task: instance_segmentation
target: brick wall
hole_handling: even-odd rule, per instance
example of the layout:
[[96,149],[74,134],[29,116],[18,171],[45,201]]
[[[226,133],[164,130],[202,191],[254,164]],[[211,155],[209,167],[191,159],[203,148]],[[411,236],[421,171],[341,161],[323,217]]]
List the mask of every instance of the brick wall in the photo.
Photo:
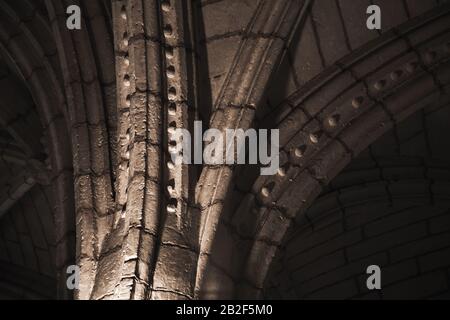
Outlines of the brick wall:
[[[450,287],[447,280],[450,269],[450,212],[448,204],[433,203],[425,197],[398,197],[390,198],[387,193],[383,196],[378,193],[376,199],[366,202],[361,200],[359,204],[340,205],[336,202],[337,209],[331,210],[316,220],[292,232],[272,269],[273,274],[269,281],[267,292],[269,297],[312,298],[436,298],[447,293]],[[365,271],[368,265],[379,265],[382,269],[382,291],[369,292],[365,284],[367,278]],[[369,197],[374,196],[372,186],[359,188],[357,195],[362,191]],[[339,194],[330,195],[339,198]]]

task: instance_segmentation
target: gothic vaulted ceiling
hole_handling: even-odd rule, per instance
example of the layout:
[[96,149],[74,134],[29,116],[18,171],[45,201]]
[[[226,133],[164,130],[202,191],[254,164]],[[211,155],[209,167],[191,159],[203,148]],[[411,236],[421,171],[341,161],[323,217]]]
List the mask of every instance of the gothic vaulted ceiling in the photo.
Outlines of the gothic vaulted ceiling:
[[[450,286],[450,125],[450,4],[443,0],[188,0],[0,0],[0,299],[348,299],[449,298]],[[217,163],[178,164],[171,155],[180,142],[172,138],[178,128],[194,135],[214,128],[219,134],[227,129],[279,130],[279,166],[273,175],[261,175],[261,165]],[[368,289],[366,268],[374,265],[382,269],[383,290]],[[369,28],[367,7],[380,7],[381,28]]]

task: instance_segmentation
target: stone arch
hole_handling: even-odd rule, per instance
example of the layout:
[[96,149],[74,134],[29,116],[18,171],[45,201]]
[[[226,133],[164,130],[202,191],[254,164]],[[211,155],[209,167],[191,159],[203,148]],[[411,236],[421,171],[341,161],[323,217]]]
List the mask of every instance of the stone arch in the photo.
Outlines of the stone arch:
[[[444,100],[442,104],[438,101],[413,114],[368,147],[328,184],[305,212],[297,217],[286,234],[271,265],[264,287],[264,298],[337,299],[445,298],[448,291],[445,276],[449,241],[448,230],[448,216],[450,207],[448,199],[449,173],[448,158],[448,140],[439,138],[448,136],[449,103]],[[366,267],[374,264],[380,266],[382,271],[382,291],[373,292],[366,287]]]
[[59,1],[51,1],[47,3],[47,8],[52,25],[61,65],[67,110],[65,120],[70,132],[73,157],[73,177],[75,200],[76,235],[77,241],[76,260],[81,269],[80,289],[75,292],[79,299],[88,299],[94,283],[96,265],[103,239],[111,227],[114,211],[114,190],[117,143],[116,130],[117,125],[115,60],[114,55],[111,14],[110,8],[107,2],[89,1],[79,1],[75,2],[83,9],[82,29],[71,33],[66,27],[65,8],[70,4]]
[[76,1],[84,11],[82,30],[70,34],[65,26],[66,22],[65,4],[60,1],[48,1],[43,5],[34,5],[30,0],[15,3],[1,3],[2,23],[0,35],[1,51],[26,85],[35,103],[43,129],[51,167],[47,177],[54,191],[55,199],[56,262],[59,281],[58,296],[62,298],[72,296],[67,290],[65,282],[67,265],[79,263],[83,269],[87,264],[90,272],[85,273],[81,283],[87,293],[92,283],[94,266],[102,239],[97,235],[106,233],[111,221],[114,176],[113,172],[116,118],[115,101],[115,75],[110,7],[106,1]]
[[[276,203],[263,219],[267,219],[257,233],[256,241],[252,248],[247,267],[255,263],[260,267],[270,261],[271,251],[280,240],[290,219],[304,210],[318,194],[324,185],[348,164],[351,159],[384,133],[416,111],[439,99],[448,99],[445,90],[449,85],[448,72],[449,42],[450,36],[446,31],[446,24],[442,24],[440,36],[434,33],[424,38],[427,28],[434,28],[448,18],[448,13],[429,17],[414,27],[406,26],[372,44],[372,50],[365,48],[366,56],[361,60],[354,55],[339,62],[335,70],[340,74],[312,95],[302,93],[290,98],[288,104],[289,113],[279,125],[281,132],[284,155],[291,168],[275,179],[277,187],[267,199],[260,198],[261,204],[270,208],[275,201]],[[252,283],[255,273],[250,266],[245,277]],[[292,127],[297,128],[297,124],[302,129],[295,135],[288,133]],[[257,181],[254,191],[269,182]],[[264,271],[260,272],[259,276],[264,275]],[[270,246],[264,240],[269,240]],[[374,57],[378,60],[375,64]]]
[[[58,273],[62,275],[65,264],[73,261],[73,252],[72,245],[75,239],[71,231],[74,225],[73,212],[72,208],[73,204],[73,187],[71,181],[71,169],[72,165],[70,148],[67,142],[69,135],[64,124],[64,109],[61,108],[64,94],[59,84],[58,70],[54,63],[56,51],[49,26],[46,23],[46,18],[28,2],[21,3],[23,12],[20,14],[16,11],[20,9],[11,6],[18,4],[7,4],[3,2],[1,11],[3,15],[0,40],[2,53],[9,61],[11,68],[15,69],[28,88],[37,108],[44,133],[47,138],[48,155],[52,166],[52,177],[56,198],[55,205],[59,214],[55,217],[58,231],[56,235],[56,240],[58,244],[56,249]],[[38,34],[36,30],[42,30]],[[46,47],[41,46],[46,43]]]
[[[233,289],[239,297],[257,297],[263,285],[266,273],[279,244],[293,217],[303,212],[324,186],[354,157],[372,142],[414,112],[439,99],[447,100],[449,43],[448,24],[448,13],[435,11],[391,31],[341,60],[293,95],[273,113],[269,115],[266,126],[280,128],[281,160],[282,167],[276,177],[259,177],[253,185],[252,192],[244,198],[239,209],[230,217],[225,218],[228,228],[222,224],[217,231],[219,242],[233,243],[232,237],[226,234],[235,226],[244,225],[246,233],[237,235],[244,240],[240,242],[242,253],[235,266],[222,265],[219,253],[211,258],[222,268],[212,267],[210,286],[214,288],[214,281],[233,278],[241,273],[245,276],[236,278],[242,283],[237,289],[232,287],[224,295],[233,295]],[[274,187],[269,190],[264,188],[275,181]],[[242,250],[243,242],[248,250]],[[222,257],[229,254],[221,251]],[[225,249],[223,243],[219,247]]]
[[[429,11],[447,1],[433,0],[377,1],[388,10],[382,31],[365,30],[364,14],[353,18],[354,7],[363,12],[370,0],[361,0],[354,4],[336,0],[329,6],[320,1],[261,0],[255,1],[223,0],[219,1],[61,0],[35,1],[0,2],[0,74],[4,60],[36,106],[45,138],[42,143],[51,161],[37,160],[32,147],[30,158],[41,174],[36,174],[56,197],[53,204],[56,232],[59,297],[72,297],[65,289],[65,266],[77,263],[81,268],[81,287],[73,296],[80,299],[174,299],[260,297],[269,267],[293,218],[306,219],[305,211],[331,179],[372,142],[413,114],[434,102],[448,103],[449,61],[449,5]],[[281,130],[281,168],[274,177],[258,177],[253,167],[215,166],[175,166],[169,159],[170,149],[176,145],[170,134],[177,128],[193,129],[193,121],[198,118],[210,120],[209,127],[221,130],[228,128],[277,128]],[[82,8],[82,30],[67,30],[65,9],[74,3]],[[17,199],[6,197],[7,201],[0,204],[0,213]],[[290,88],[275,95],[278,86]],[[29,184],[17,192],[22,197]],[[19,282],[13,291],[24,291]]]

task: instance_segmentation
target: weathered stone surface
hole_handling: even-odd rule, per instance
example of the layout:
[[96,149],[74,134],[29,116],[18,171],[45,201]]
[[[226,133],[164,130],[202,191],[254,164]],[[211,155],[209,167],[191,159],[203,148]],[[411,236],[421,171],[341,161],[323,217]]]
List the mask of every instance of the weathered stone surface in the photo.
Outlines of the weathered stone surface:
[[[326,1],[292,0],[158,0],[78,0],[82,10],[82,30],[67,29],[65,1],[3,1],[0,6],[0,135],[0,274],[10,274],[14,295],[30,298],[126,299],[271,298],[343,298],[440,297],[448,291],[449,167],[448,131],[450,92],[450,8],[447,1],[391,0]],[[259,167],[220,165],[174,165],[169,153],[176,144],[170,134],[180,128],[193,133],[195,119],[203,121],[203,129],[280,129],[280,167],[274,176],[259,176]],[[381,294],[366,292],[364,270],[367,264],[378,264],[384,269],[386,290]],[[382,30],[366,29],[366,8],[371,4],[379,5],[382,12]],[[68,265],[80,266],[80,289],[70,292],[65,284]],[[24,278],[33,286],[29,292],[24,292]]]

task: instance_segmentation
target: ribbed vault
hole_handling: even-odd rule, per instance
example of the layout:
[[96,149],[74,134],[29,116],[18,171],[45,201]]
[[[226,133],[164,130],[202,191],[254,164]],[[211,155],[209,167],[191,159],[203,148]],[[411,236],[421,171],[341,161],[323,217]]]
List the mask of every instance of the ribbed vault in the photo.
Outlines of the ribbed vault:
[[[361,261],[368,261],[361,248],[372,245],[374,260],[390,269],[416,258],[410,279],[391,278],[391,297],[404,281],[434,281],[443,277],[442,269],[428,269],[430,251],[447,249],[433,247],[396,261],[392,256],[397,248],[372,239],[394,240],[408,230],[427,243],[446,239],[448,158],[445,140],[448,118],[450,70],[450,7],[447,1],[339,0],[113,0],[0,0],[0,272],[0,298],[136,299],[258,298],[277,297],[290,298],[329,297],[366,297],[359,284]],[[203,120],[203,129],[280,129],[281,167],[275,176],[259,176],[258,166],[202,165],[174,165],[169,154],[177,145],[171,134],[182,127],[193,133],[195,120]],[[382,7],[382,30],[366,29],[366,7],[372,3]],[[67,6],[81,6],[82,30],[67,30]],[[80,288],[72,292],[66,288],[66,267],[75,264],[80,267]],[[449,288],[430,289],[428,297],[436,297]],[[397,228],[384,227],[389,222]]]

